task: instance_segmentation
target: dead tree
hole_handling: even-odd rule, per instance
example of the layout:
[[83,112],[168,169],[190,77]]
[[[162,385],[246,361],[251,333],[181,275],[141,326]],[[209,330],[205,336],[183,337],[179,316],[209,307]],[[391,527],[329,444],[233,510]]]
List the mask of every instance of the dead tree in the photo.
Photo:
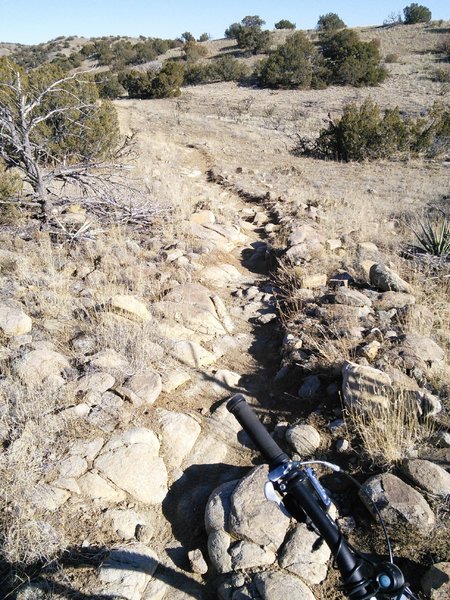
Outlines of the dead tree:
[[52,66],[45,66],[28,74],[22,69],[7,59],[0,59],[0,154],[9,168],[14,167],[22,173],[23,178],[32,188],[34,197],[40,205],[44,217],[48,218],[52,211],[52,205],[50,191],[51,183],[57,180],[65,182],[70,181],[85,189],[98,184],[99,173],[113,173],[119,166],[115,161],[115,151],[119,145],[119,133],[116,113],[111,103],[99,104],[96,85],[86,72],[66,75]]

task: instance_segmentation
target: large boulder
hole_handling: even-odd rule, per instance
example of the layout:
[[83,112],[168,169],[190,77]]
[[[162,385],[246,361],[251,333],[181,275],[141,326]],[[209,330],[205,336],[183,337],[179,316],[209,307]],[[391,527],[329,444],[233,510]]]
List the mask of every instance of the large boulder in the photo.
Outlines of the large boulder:
[[201,427],[193,417],[183,413],[158,409],[157,416],[161,428],[162,438],[162,445],[166,462],[168,466],[175,468],[180,466],[184,459],[192,449],[201,431]]
[[[412,528],[429,529],[435,524],[435,517],[430,507],[422,495],[413,488],[391,473],[385,473],[370,478],[364,484],[359,494],[361,499],[370,512],[374,513],[373,502],[378,508],[386,524],[392,526],[405,525]],[[372,501],[368,501],[367,495]]]
[[143,544],[138,543],[121,548],[117,548],[111,551],[108,558],[101,566],[99,570],[99,578],[102,583],[102,592],[110,597],[119,597],[123,600],[141,600],[146,588],[158,566],[158,558],[155,552]]
[[37,348],[27,353],[13,363],[13,369],[22,381],[28,385],[41,384],[49,378],[55,380],[61,376],[62,372],[70,367],[70,363],[65,356],[53,349],[52,345],[43,343]]
[[281,552],[279,563],[281,567],[299,576],[304,580],[312,584],[320,584],[326,577],[328,568],[327,564],[331,555],[331,551],[325,542],[317,534],[302,523],[297,525],[286,542]]
[[117,294],[110,299],[107,305],[108,310],[116,312],[129,318],[143,322],[147,322],[153,319],[145,304],[133,296],[124,294]]
[[101,474],[114,483],[117,487],[131,495],[134,499],[146,504],[160,504],[167,494],[167,472],[163,460],[159,456],[159,442],[156,436],[152,431],[142,428],[137,428],[129,430],[118,436],[113,437],[94,461],[94,466]]
[[238,483],[231,496],[231,508],[229,520],[229,531],[235,538],[251,541],[262,546],[267,546],[275,552],[283,541],[290,523],[289,518],[282,513],[276,504],[267,500],[264,495],[264,485],[267,480],[268,467],[263,465],[254,469]]
[[[194,283],[188,283],[176,287],[165,296],[163,301],[154,304],[154,308],[164,320],[175,323],[182,326],[184,330],[190,331],[191,338],[183,335],[174,339],[194,339],[194,333],[197,340],[210,340],[217,336],[227,335],[229,323],[225,321],[225,314],[219,314],[225,308],[214,301],[216,296],[202,285]],[[161,329],[166,335],[170,333],[170,329]]]

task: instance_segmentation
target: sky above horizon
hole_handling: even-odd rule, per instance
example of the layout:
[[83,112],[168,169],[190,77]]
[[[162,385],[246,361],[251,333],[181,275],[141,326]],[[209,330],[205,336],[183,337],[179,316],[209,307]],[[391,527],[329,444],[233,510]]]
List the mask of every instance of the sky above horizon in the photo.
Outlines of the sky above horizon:
[[[348,26],[380,25],[392,13],[403,13],[403,8],[411,3],[404,0],[379,0],[375,2],[348,2],[342,0],[309,2],[298,0],[287,0],[276,3],[272,0],[252,1],[226,0],[216,4],[209,0],[193,0],[186,2],[179,0],[156,1],[152,0],[63,0],[0,0],[1,13],[0,24],[0,41],[27,44],[38,44],[60,36],[97,37],[107,35],[121,35],[135,37],[142,35],[150,37],[173,38],[179,37],[183,32],[189,31],[197,38],[203,33],[207,33],[214,39],[223,38],[225,29],[232,23],[239,22],[245,15],[258,15],[266,21],[266,28],[273,29],[274,23],[283,18],[296,23],[298,29],[310,29],[315,27],[319,16],[331,12],[337,13]],[[433,20],[450,19],[450,6],[448,0],[425,0],[424,5],[431,9]]]

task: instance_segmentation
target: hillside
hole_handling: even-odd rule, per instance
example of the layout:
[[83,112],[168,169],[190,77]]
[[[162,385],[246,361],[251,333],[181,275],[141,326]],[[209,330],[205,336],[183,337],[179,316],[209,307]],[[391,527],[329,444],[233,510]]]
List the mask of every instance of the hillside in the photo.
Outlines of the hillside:
[[[183,87],[179,97],[153,100],[115,99],[122,134],[136,134],[133,158],[128,161],[124,183],[139,215],[130,223],[112,202],[102,211],[72,190],[60,195],[49,231],[23,207],[0,227],[0,469],[3,478],[0,583],[17,600],[113,598],[132,600],[222,600],[343,599],[329,553],[312,530],[285,517],[262,493],[266,470],[256,449],[224,407],[227,398],[242,392],[281,446],[297,459],[331,460],[351,473],[378,505],[392,539],[396,559],[421,599],[447,595],[450,474],[450,266],[448,254],[436,259],[417,251],[417,232],[428,219],[450,218],[448,153],[347,163],[295,155],[298,137],[316,138],[322,128],[340,117],[346,104],[371,98],[383,109],[399,107],[402,115],[417,118],[436,101],[448,107],[448,84],[435,76],[436,69],[449,68],[435,49],[449,33],[450,22],[426,25],[359,28],[360,37],[379,40],[382,56],[395,55],[386,65],[390,76],[377,87],[331,86],[325,89],[271,90],[229,82]],[[317,472],[334,502],[342,530],[361,551],[386,556],[381,530],[352,484],[318,467]],[[232,39],[203,42],[209,53],[202,60],[237,50]],[[57,52],[78,51],[88,39],[58,40]],[[175,47],[157,59],[163,61],[183,52]],[[287,32],[275,32],[274,45],[284,42]]]

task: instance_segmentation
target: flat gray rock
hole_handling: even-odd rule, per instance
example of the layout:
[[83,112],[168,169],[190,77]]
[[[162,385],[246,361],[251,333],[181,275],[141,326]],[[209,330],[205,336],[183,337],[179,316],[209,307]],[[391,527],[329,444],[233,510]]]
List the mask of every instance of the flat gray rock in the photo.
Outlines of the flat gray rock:
[[415,459],[405,461],[401,469],[406,475],[410,479],[417,485],[431,494],[444,497],[450,494],[450,474],[444,469],[438,465],[428,460]]
[[[394,526],[399,525],[406,525],[413,528],[428,529],[432,527],[435,523],[435,517],[430,507],[422,495],[413,488],[394,475],[389,473],[386,473],[372,477],[363,484],[363,489],[377,506],[386,524]],[[373,507],[364,493],[360,490],[359,494],[362,501],[367,507],[370,512],[374,513]]]
[[263,600],[315,600],[315,597],[309,588],[297,577],[284,572],[274,571],[268,571],[256,575],[253,580],[257,590]]

